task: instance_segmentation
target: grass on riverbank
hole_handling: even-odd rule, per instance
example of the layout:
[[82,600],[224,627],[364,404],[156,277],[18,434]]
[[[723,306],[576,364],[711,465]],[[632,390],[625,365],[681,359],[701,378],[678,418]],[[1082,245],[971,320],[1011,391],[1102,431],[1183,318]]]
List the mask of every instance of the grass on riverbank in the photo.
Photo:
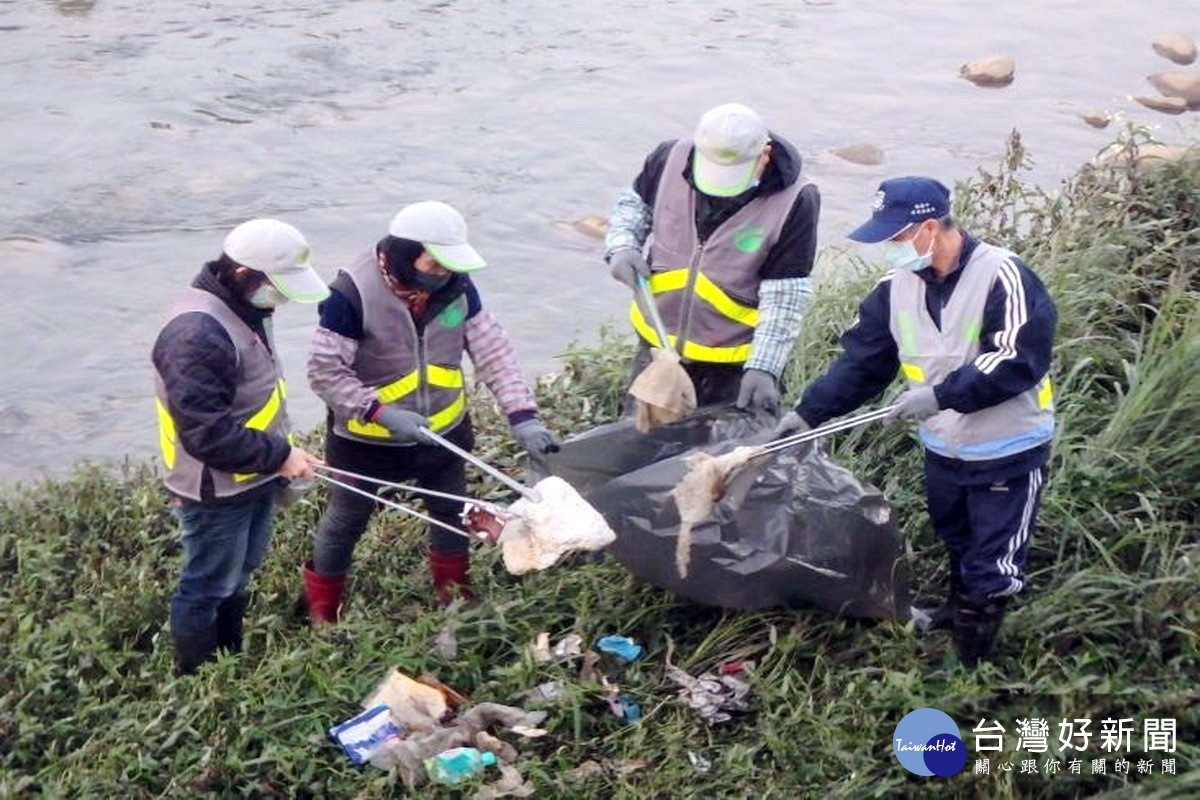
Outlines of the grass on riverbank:
[[[1149,168],[1130,165],[1144,138],[1133,132],[1113,147],[1116,158],[1084,169],[1051,195],[1020,182],[1025,155],[1015,140],[1000,168],[958,188],[956,213],[970,231],[1017,250],[1043,277],[1058,303],[1060,321],[1053,373],[1061,428],[1031,559],[1032,587],[1005,626],[998,659],[974,672],[940,665],[949,637],[891,623],[865,625],[808,609],[734,614],[692,606],[637,581],[615,562],[583,563],[517,579],[506,575],[494,552],[478,552],[474,573],[482,604],[457,616],[458,657],[445,660],[429,646],[448,615],[430,609],[420,530],[390,517],[379,518],[358,550],[347,620],[336,634],[314,633],[290,615],[302,560],[325,497],[317,490],[281,514],[271,555],[253,586],[245,656],[222,659],[193,679],[172,678],[166,609],[179,561],[176,531],[152,467],[80,468],[73,476],[7,493],[0,511],[0,795],[153,797],[162,795],[375,796],[404,792],[393,775],[355,768],[324,736],[329,726],[346,718],[388,668],[431,673],[478,701],[514,702],[517,694],[549,679],[568,682],[569,701],[550,709],[548,738],[521,743],[520,771],[544,797],[641,797],[955,796],[968,797],[1183,796],[1200,794],[1200,584],[1196,487],[1200,481],[1200,302],[1200,158]],[[874,429],[838,438],[835,456],[885,491],[896,506],[918,595],[939,596],[946,577],[945,557],[924,519],[919,454],[908,432]],[[599,347],[569,352],[562,373],[538,386],[549,420],[560,432],[577,431],[612,418],[625,374],[625,341],[608,336]],[[523,647],[541,631],[595,638],[614,631],[634,636],[648,648],[639,662],[603,667],[644,709],[644,721],[626,727],[607,712],[598,687],[578,684],[571,668],[533,663]],[[795,391],[823,368],[877,272],[844,254],[833,265],[851,277],[820,287],[788,373]],[[891,755],[891,733],[903,714],[922,705],[944,709],[961,724],[970,752],[966,770],[951,780],[917,778],[903,771]],[[677,703],[662,670],[668,651],[677,665],[696,673],[736,657],[756,660],[752,711],[732,724],[710,728]],[[1100,748],[1100,720],[1135,719],[1130,775],[1114,775],[1114,756]],[[1058,720],[1088,717],[1094,735],[1078,776],[1057,751]],[[493,410],[479,404],[480,456],[516,468],[514,447]],[[992,754],[989,775],[975,774],[973,725],[998,719],[1008,731],[1003,757]],[[1050,721],[1050,753],[1015,754],[1015,720],[1036,717]],[[1141,752],[1144,718],[1172,718],[1178,723],[1176,752]],[[590,759],[602,765],[590,778],[569,772]],[[1107,775],[1092,775],[1090,759],[1107,756]],[[1021,759],[1036,759],[1039,775],[1020,774]],[[689,752],[712,762],[707,773],[692,767]],[[1161,759],[1174,758],[1178,775],[1162,775]],[[504,496],[491,483],[474,486],[481,494]],[[1137,773],[1139,758],[1153,761],[1151,775]],[[1054,755],[1063,762],[1058,775],[1045,774]]]

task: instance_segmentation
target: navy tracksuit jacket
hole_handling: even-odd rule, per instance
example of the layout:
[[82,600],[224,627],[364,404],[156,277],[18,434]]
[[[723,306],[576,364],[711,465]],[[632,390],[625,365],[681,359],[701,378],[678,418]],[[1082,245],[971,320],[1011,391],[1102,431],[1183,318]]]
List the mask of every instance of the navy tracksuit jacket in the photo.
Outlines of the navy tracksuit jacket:
[[[927,504],[935,532],[946,542],[950,555],[956,591],[973,600],[1018,593],[1025,585],[1024,564],[1045,478],[1050,443],[1003,458],[985,461],[964,461],[925,451]],[[993,406],[1032,388],[1049,370],[1057,314],[1053,302],[1039,278],[1017,259],[1024,304],[1011,297],[1000,279],[993,284],[984,309],[981,333],[982,353],[995,351],[994,339],[1001,331],[1015,332],[1015,352],[986,375],[967,363],[934,388],[940,407],[968,413]],[[894,381],[900,366],[897,346],[890,329],[890,272],[861,303],[857,322],[842,336],[843,354],[805,392],[796,411],[812,427],[848,413],[881,394]],[[941,279],[928,267],[917,274],[926,281],[926,311],[940,328],[941,311],[951,296],[978,241],[964,232],[958,269]]]

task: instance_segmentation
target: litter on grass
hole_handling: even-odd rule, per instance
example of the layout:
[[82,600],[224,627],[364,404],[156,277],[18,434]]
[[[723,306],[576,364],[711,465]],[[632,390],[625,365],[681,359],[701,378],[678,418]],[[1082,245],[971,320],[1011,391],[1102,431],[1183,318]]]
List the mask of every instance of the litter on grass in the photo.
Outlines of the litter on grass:
[[518,575],[549,568],[565,554],[577,550],[592,551],[601,549],[614,541],[616,537],[604,518],[563,479],[552,476],[539,481],[535,487],[542,498],[538,503],[523,497],[510,505],[511,518],[505,522],[498,541],[502,549],[505,567],[510,573]]

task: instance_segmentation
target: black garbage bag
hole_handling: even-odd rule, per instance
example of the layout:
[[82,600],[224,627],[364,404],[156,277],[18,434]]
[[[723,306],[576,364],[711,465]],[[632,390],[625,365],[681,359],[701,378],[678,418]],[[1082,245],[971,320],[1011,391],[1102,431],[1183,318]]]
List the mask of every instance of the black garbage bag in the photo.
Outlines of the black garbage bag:
[[549,458],[549,469],[572,484],[604,516],[618,537],[607,550],[639,578],[698,603],[734,609],[815,605],[846,616],[881,618],[909,616],[908,578],[890,509],[882,494],[827,457],[815,446],[802,446],[753,461],[734,474],[710,514],[692,527],[684,571],[679,562],[680,512],[671,493],[688,471],[687,454],[698,452],[720,455],[742,445],[761,444],[771,436],[762,423],[732,408],[704,408],[685,420],[640,435],[628,419],[588,431],[563,443],[562,451]]

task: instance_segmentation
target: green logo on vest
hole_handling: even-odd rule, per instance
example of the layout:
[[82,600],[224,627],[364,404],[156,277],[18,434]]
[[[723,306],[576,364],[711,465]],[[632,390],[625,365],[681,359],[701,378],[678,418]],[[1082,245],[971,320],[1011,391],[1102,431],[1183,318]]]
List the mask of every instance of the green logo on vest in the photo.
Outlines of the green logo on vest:
[[465,312],[460,303],[454,303],[443,310],[438,317],[438,321],[444,326],[448,328],[454,328],[459,326],[464,322]]
[[733,237],[733,242],[736,249],[743,253],[754,253],[761,249],[764,241],[765,235],[763,230],[756,226],[749,226],[736,232]]

